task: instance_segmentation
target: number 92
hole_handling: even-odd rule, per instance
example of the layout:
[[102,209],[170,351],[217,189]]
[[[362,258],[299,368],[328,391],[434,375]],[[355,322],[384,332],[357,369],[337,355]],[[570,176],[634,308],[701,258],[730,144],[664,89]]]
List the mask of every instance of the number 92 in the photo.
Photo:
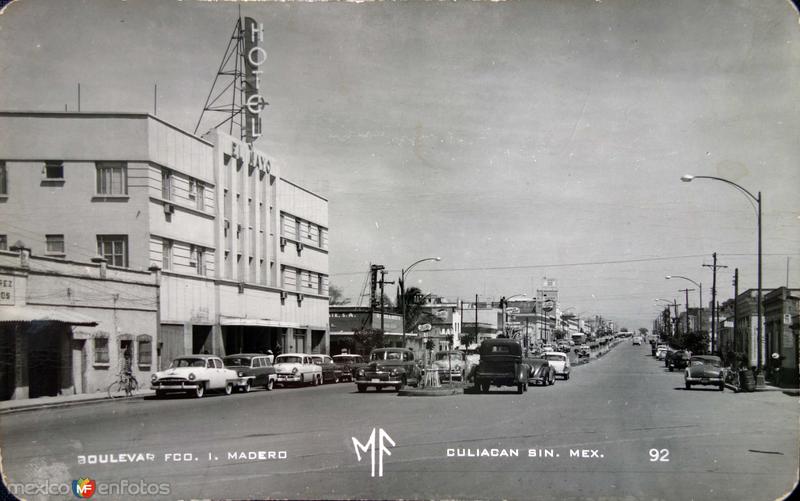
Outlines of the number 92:
[[649,451],[650,461],[653,462],[669,462],[669,449],[650,449]]

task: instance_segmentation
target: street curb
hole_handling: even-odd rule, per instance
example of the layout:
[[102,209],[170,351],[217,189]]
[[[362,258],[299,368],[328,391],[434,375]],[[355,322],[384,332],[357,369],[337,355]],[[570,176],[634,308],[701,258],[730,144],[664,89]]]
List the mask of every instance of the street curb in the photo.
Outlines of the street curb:
[[107,396],[94,398],[60,402],[36,403],[27,404],[16,407],[12,407],[4,409],[0,409],[0,415],[54,408],[70,407],[116,401],[125,401],[142,399],[155,394],[148,393],[144,394],[138,394],[127,398],[111,399]]
[[449,396],[463,394],[465,390],[462,388],[439,388],[435,389],[405,389],[398,391],[397,396],[413,396],[430,397]]

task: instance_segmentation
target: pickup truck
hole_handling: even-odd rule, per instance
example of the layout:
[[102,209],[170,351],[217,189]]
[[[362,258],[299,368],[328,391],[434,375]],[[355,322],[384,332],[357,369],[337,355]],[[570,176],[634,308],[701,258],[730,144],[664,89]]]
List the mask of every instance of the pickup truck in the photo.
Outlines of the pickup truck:
[[527,390],[529,373],[531,369],[529,364],[525,363],[522,358],[522,346],[515,340],[504,338],[484,340],[480,347],[480,360],[474,375],[475,386],[483,393],[487,393],[491,386],[516,386],[518,395]]

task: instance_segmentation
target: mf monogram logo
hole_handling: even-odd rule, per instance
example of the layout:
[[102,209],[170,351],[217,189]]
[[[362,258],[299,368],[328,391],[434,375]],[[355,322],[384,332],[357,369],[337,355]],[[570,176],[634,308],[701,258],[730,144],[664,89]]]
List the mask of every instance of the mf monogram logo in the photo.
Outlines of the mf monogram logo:
[[353,443],[359,463],[362,459],[361,452],[365,453],[369,452],[371,459],[371,476],[375,478],[376,462],[376,430],[377,432],[378,463],[378,476],[383,477],[383,459],[384,455],[390,456],[391,452],[386,444],[390,444],[393,448],[396,445],[392,438],[381,428],[376,429],[374,427],[367,442],[363,445],[357,438],[352,437]]

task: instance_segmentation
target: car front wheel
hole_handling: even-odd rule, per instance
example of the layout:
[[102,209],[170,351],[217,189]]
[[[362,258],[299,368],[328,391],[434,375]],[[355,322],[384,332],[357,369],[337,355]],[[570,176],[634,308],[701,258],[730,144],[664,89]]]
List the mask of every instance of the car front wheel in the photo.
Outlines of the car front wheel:
[[233,389],[233,385],[232,383],[228,383],[225,387],[225,395],[229,395],[232,393]]
[[725,390],[725,386],[724,382],[720,382],[719,387],[719,391],[723,391]]
[[269,391],[273,390],[274,386],[274,381],[273,379],[269,379],[268,378],[267,383],[265,386],[266,390]]
[[250,392],[251,386],[249,380],[245,385],[241,387],[241,391],[244,393],[246,393]]
[[687,381],[685,383],[685,388],[686,390],[690,390],[691,388],[691,383]]
[[367,388],[366,385],[364,385],[358,384],[357,387],[358,392],[362,393],[366,392]]
[[487,381],[487,383],[482,383],[480,384],[480,388],[481,392],[486,393],[488,393],[490,389],[490,385]]
[[204,384],[200,383],[200,385],[199,383],[195,389],[194,394],[195,398],[201,398],[204,396],[205,392],[205,388]]

